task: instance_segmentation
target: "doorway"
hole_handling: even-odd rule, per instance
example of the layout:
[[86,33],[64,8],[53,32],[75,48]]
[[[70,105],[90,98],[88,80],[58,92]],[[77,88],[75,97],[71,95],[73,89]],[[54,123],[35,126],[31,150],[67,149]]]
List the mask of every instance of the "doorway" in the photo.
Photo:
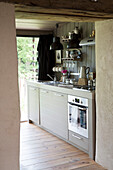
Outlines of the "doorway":
[[18,78],[19,86],[20,104],[20,110],[21,114],[20,118],[20,122],[23,122],[28,121],[27,106],[27,81],[30,80],[34,81],[38,79],[38,68],[37,55],[38,57],[37,51],[37,47],[39,40],[39,38],[31,37],[17,37],[17,45],[18,63]]

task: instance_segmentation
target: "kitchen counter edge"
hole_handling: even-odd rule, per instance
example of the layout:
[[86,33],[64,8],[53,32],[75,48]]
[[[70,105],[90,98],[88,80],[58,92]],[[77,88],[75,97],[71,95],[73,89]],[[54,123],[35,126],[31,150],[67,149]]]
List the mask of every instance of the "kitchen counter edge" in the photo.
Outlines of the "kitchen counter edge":
[[54,91],[60,93],[64,93],[64,94],[76,96],[85,98],[90,99],[94,99],[95,97],[95,91],[88,91],[77,89],[78,90],[74,89],[71,89],[66,87],[62,87],[50,85],[38,82],[39,81],[27,81],[27,85],[36,87],[42,89],[49,90],[50,91]]

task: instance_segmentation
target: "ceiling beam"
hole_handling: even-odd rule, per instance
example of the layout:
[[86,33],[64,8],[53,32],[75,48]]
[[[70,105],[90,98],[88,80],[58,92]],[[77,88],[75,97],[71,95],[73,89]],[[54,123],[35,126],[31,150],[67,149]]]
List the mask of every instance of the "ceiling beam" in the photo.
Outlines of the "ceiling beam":
[[53,34],[53,31],[49,31],[37,30],[30,30],[26,29],[28,30],[24,29],[16,29],[16,35],[19,36],[24,36],[25,38],[25,36],[29,37],[33,36],[31,37],[39,37],[40,35],[44,35]]
[[21,19],[19,18],[28,19],[37,19],[42,20],[40,19],[53,21],[70,22],[79,22],[77,21],[86,22],[91,22],[103,20],[108,19],[113,19],[113,14],[97,12],[96,13],[92,11],[75,10],[71,9],[53,9],[49,8],[35,7],[27,6],[17,5],[16,4],[15,9],[16,18]]
[[52,8],[50,9],[54,8],[59,9],[57,8],[71,9],[82,10],[86,11],[103,12],[113,13],[113,1],[111,0],[97,0],[97,2],[93,2],[90,0],[0,0],[2,2],[8,2],[8,3],[24,5],[29,6],[34,6],[46,8]]
[[10,3],[15,4],[15,8],[16,18],[31,19],[37,19],[61,21],[67,22],[66,21],[70,22],[81,21],[90,21],[90,22],[108,19],[113,19],[113,0],[98,0],[97,2],[93,2],[90,0],[0,0],[0,2],[6,2]]

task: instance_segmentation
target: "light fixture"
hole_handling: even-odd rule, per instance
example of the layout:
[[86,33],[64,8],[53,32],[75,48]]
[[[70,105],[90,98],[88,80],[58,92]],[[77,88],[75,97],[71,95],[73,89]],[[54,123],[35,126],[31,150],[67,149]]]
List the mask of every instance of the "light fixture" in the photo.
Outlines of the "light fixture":
[[[53,39],[53,42],[50,46],[50,50],[62,50],[63,48],[63,46],[60,42],[60,37],[55,36]],[[57,32],[58,24],[56,24],[56,34],[57,36]]]
[[63,49],[63,46],[60,42],[60,37],[54,37],[53,40],[53,42],[50,47],[50,50],[59,50]]

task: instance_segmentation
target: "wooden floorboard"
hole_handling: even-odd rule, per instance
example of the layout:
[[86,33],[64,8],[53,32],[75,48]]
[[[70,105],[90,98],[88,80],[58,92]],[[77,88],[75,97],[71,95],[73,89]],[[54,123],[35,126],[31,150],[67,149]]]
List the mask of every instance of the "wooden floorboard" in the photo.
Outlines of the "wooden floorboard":
[[39,170],[43,169],[48,170],[75,170],[73,169],[79,170],[81,169],[85,170],[86,168],[90,170],[90,167],[92,167],[91,169],[97,168],[97,170],[100,168],[100,169],[104,169],[89,158],[87,154],[62,140],[53,135],[38,127],[32,124],[26,123],[21,123],[20,140],[20,170]]

